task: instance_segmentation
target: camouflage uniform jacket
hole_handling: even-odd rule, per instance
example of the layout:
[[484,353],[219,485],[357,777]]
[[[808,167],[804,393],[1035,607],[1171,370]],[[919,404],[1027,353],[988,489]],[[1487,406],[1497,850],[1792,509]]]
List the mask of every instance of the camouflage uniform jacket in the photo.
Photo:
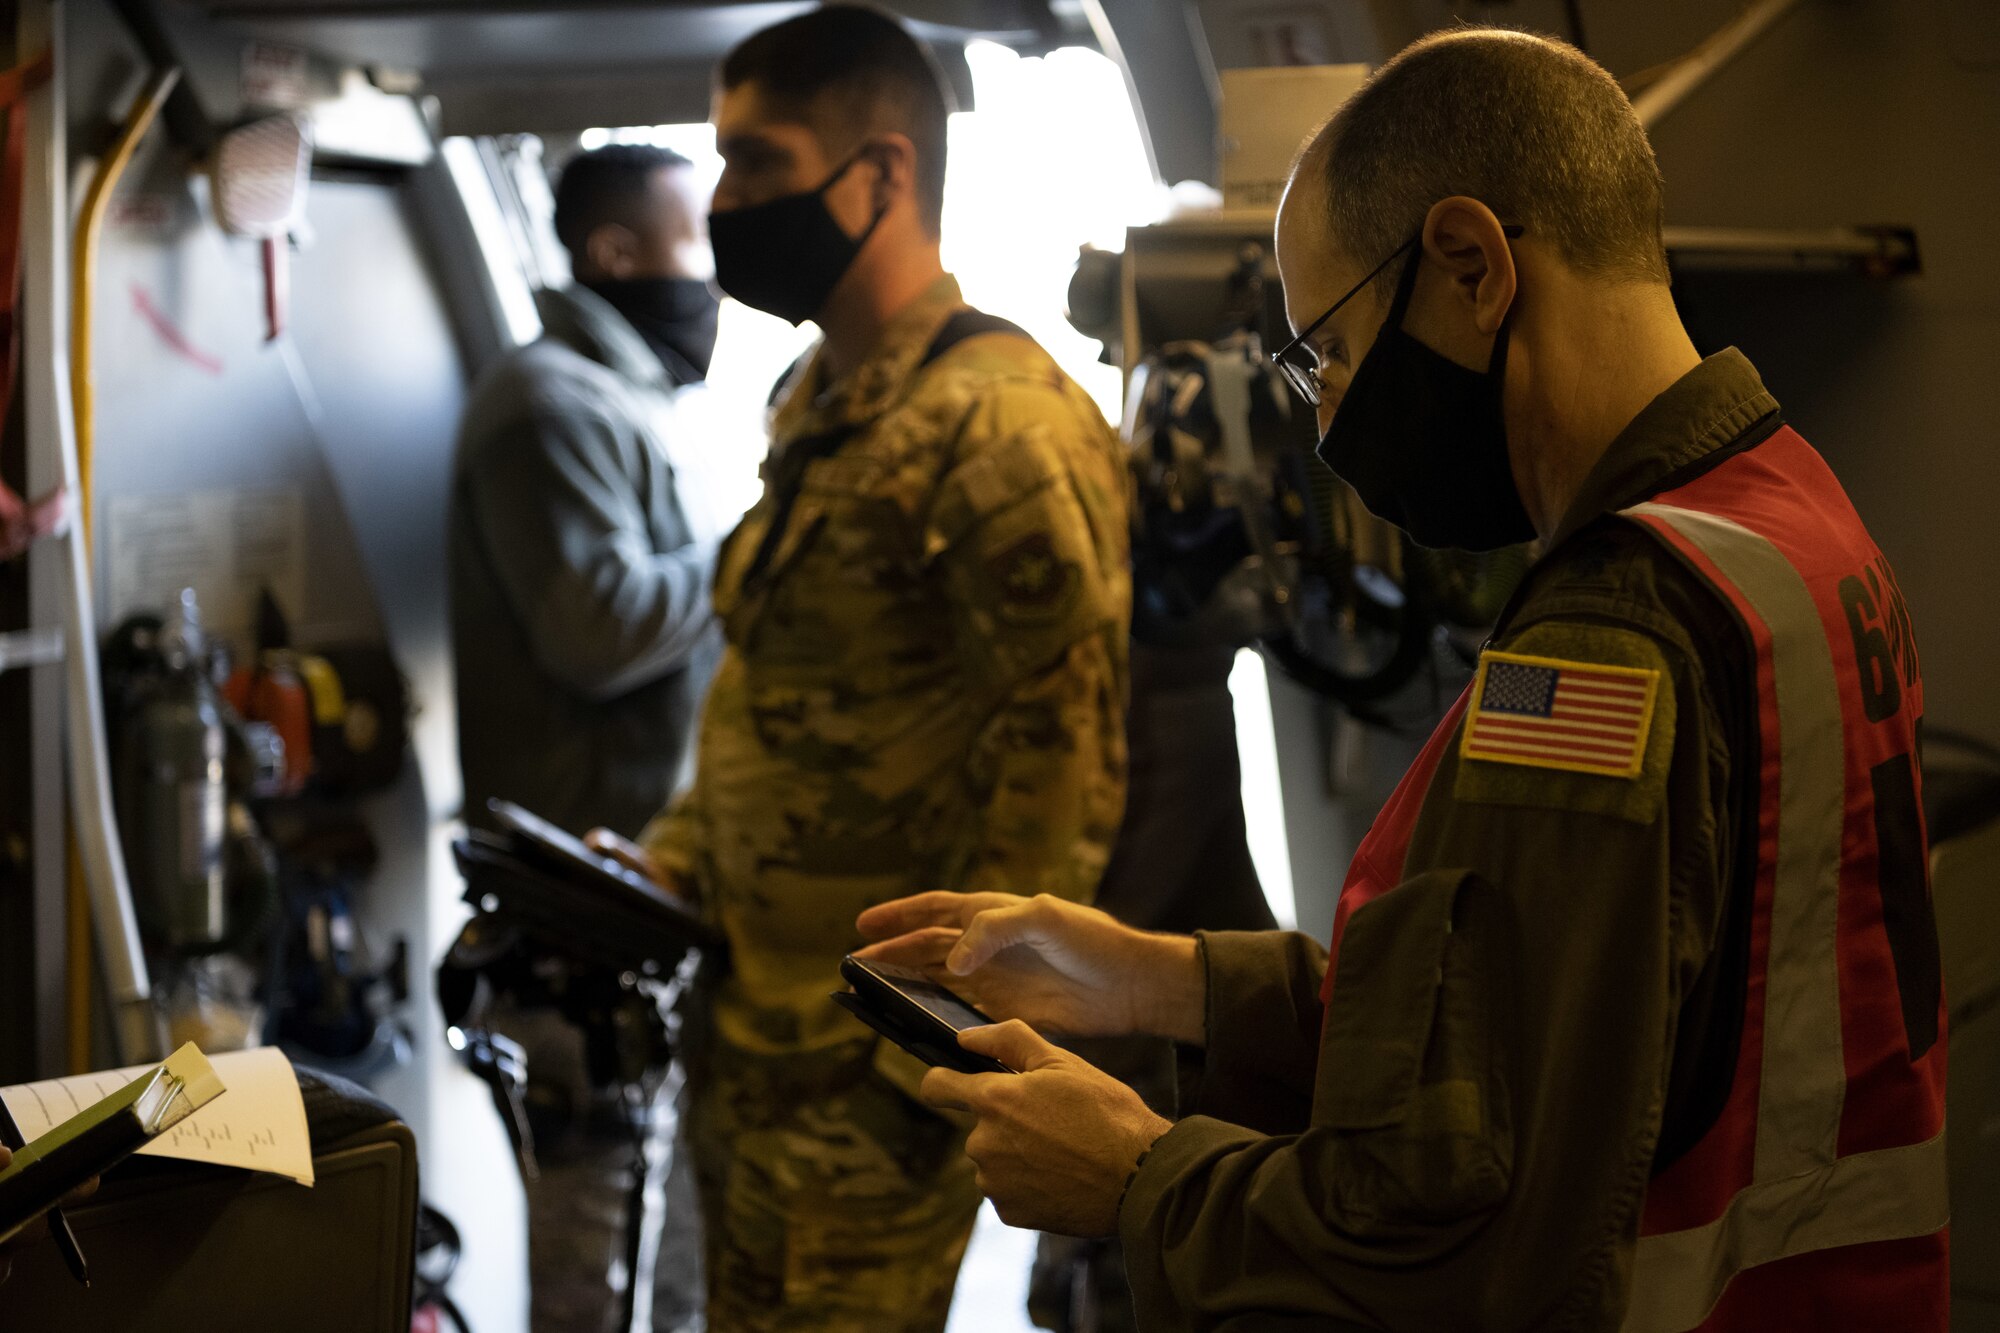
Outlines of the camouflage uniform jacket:
[[[1122,813],[1130,587],[1121,447],[1093,403],[1033,342],[1004,332],[975,335],[922,364],[945,321],[964,306],[955,280],[944,278],[896,317],[864,364],[831,385],[820,353],[793,377],[775,414],[765,494],[723,548],[713,594],[728,644],[701,721],[695,786],[641,838],[674,881],[697,894],[731,939],[733,971],[714,997],[714,1038],[747,1056],[852,1055],[865,1032],[829,999],[862,907],[921,890],[1048,892],[1083,900],[1095,891]],[[830,431],[849,431],[835,449],[796,466]],[[777,525],[781,494],[795,480],[794,503]]]

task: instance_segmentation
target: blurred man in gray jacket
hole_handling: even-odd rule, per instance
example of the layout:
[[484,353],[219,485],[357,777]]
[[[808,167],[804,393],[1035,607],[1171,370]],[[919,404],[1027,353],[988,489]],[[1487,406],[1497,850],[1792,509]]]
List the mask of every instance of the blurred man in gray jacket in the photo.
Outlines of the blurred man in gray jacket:
[[709,604],[712,534],[697,535],[678,496],[666,448],[674,389],[705,377],[717,327],[699,198],[687,159],[654,146],[614,145],[578,155],[564,169],[556,193],[556,230],[572,258],[575,287],[538,293],[545,337],[498,362],[473,391],[459,438],[450,538],[453,620],[466,817],[480,824],[489,797],[511,799],[574,831],[602,825],[630,836],[668,800],[682,775],[700,702],[719,647]]
[[[450,536],[453,615],[466,819],[484,824],[488,798],[508,798],[575,832],[602,825],[631,836],[674,794],[687,766],[702,697],[721,646],[708,597],[715,539],[702,496],[678,496],[670,449],[687,459],[714,443],[673,440],[673,394],[705,376],[717,331],[701,198],[686,159],[657,148],[618,144],[576,156],[556,185],[556,232],[571,256],[575,287],[537,294],[546,336],[494,365],[474,390],[459,436]],[[690,1307],[699,1283],[684,1259],[654,1268],[655,1254],[641,1254],[636,1275],[625,1264],[624,1215],[635,1128],[643,1128],[653,1159],[651,1189],[672,1127],[667,1106],[627,1106],[559,1008],[560,984],[547,997],[504,997],[488,1019],[528,1050],[528,1105],[542,1174],[528,1188],[533,1329],[538,1333],[602,1333],[616,1325],[621,1290],[636,1280],[638,1304],[655,1295],[655,1316],[668,1328]],[[677,1176],[670,1212],[692,1214],[688,1187]]]

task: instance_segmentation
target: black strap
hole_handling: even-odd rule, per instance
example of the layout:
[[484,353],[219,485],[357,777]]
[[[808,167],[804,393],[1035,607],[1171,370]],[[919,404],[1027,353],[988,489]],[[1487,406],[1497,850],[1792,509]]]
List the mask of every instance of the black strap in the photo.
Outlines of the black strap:
[[[918,364],[918,370],[928,367],[959,344],[972,337],[991,332],[1007,333],[1031,341],[1031,335],[1009,320],[968,307],[959,310],[949,317]],[[773,384],[767,399],[767,407],[776,407],[785,390],[813,355],[813,349],[809,348],[786,367]]]
[[[768,485],[774,498],[774,515],[742,579],[746,585],[763,575],[785,535],[805,472],[810,463],[832,456],[868,422],[850,424],[793,441],[779,457]],[[1010,321],[967,306],[949,316],[911,374],[920,374],[958,345],[974,337],[989,333],[1004,333],[1033,342],[1032,336]],[[796,361],[773,389],[773,402],[795,375],[800,364]]]
[[919,363],[918,371],[928,367],[958,345],[974,337],[989,333],[1006,333],[1033,343],[1033,337],[1012,321],[968,307],[955,312],[944,324]]
[[752,583],[765,572],[785,533],[808,465],[833,454],[860,429],[860,425],[845,425],[835,429],[798,439],[789,444],[777,460],[768,484],[774,499],[774,512],[770,523],[743,577],[743,584]]

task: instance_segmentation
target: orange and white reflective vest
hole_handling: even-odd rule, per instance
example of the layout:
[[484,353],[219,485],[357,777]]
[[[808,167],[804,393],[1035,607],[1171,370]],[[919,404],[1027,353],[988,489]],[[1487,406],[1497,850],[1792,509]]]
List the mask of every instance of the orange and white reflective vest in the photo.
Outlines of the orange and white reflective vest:
[[[1945,1029],[1916,754],[1924,693],[1908,612],[1889,567],[1824,460],[1788,426],[1773,435],[1686,484],[1626,511],[1732,608],[1755,657],[1758,722],[1757,766],[1759,802],[1749,966],[1736,1068],[1724,1109],[1705,1135],[1650,1182],[1642,1207],[1624,1333],[1759,1333],[1795,1329],[1944,1333],[1950,1324],[1945,1140]],[[1353,911],[1393,887],[1365,868],[1401,865],[1431,781],[1467,710],[1461,697],[1379,816],[1356,858],[1336,915],[1332,957]]]

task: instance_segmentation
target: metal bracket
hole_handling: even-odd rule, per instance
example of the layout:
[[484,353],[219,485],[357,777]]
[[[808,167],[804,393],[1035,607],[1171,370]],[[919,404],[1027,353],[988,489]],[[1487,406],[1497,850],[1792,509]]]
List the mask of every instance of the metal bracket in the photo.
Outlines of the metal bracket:
[[1799,0],[1756,0],[1684,57],[1669,66],[1659,79],[1632,97],[1632,106],[1640,122],[1650,133],[1678,106],[1791,11]]
[[1870,278],[1891,278],[1921,273],[1921,259],[1913,227],[1884,225],[1801,229],[1666,226],[1662,237],[1674,268],[1688,267],[1778,270],[1825,270],[1852,269]]
[[60,630],[44,629],[0,633],[0,674],[12,669],[49,664],[63,660],[65,653],[64,636]]

